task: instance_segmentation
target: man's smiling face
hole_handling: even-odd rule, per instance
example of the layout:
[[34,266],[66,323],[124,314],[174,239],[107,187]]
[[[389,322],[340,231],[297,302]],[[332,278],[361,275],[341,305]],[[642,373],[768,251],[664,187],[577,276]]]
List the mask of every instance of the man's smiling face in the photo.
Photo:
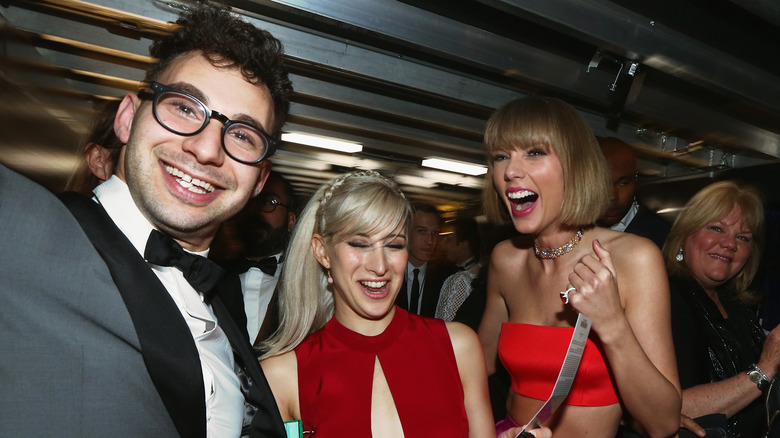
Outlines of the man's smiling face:
[[[259,193],[270,169],[270,163],[266,161],[253,165],[242,164],[229,157],[222,148],[222,123],[214,118],[199,134],[192,136],[181,136],[168,131],[155,120],[151,102],[132,97],[120,107],[116,124],[118,136],[127,143],[125,154],[125,168],[116,174],[128,183],[135,203],[150,222],[179,241],[186,249],[197,250],[206,249],[221,223],[239,212],[250,197]],[[265,86],[252,84],[246,81],[238,69],[215,68],[199,51],[180,56],[157,78],[158,82],[194,95],[211,109],[219,112],[234,120],[243,120],[269,130],[273,117],[273,108],[270,94]]]

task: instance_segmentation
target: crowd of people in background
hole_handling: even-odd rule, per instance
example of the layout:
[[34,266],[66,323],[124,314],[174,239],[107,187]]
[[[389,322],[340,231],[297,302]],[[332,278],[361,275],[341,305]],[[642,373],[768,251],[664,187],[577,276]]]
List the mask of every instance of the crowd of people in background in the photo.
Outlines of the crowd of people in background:
[[[634,147],[617,137],[597,138],[576,110],[561,100],[539,96],[517,99],[498,109],[487,122],[484,143],[488,167],[482,201],[485,216],[440,211],[432,203],[410,202],[392,179],[370,170],[338,175],[304,200],[281,173],[271,170],[270,158],[287,113],[292,89],[276,38],[212,6],[184,13],[177,32],[155,43],[151,51],[159,60],[146,74],[149,87],[102,107],[82,150],[84,160],[64,189],[83,195],[63,195],[61,202],[0,165],[0,239],[8,245],[29,234],[37,238],[0,261],[3,300],[0,383],[10,391],[0,404],[0,431],[16,436],[290,436],[290,429],[320,437],[351,436],[398,437],[515,437],[551,395],[580,313],[592,323],[577,373],[565,400],[544,425],[526,432],[538,437],[722,436],[744,438],[779,437],[777,375],[780,364],[780,328],[764,331],[756,315],[762,298],[751,290],[765,240],[762,194],[738,181],[715,182],[694,195],[671,224],[650,210],[637,197],[638,172]],[[48,421],[29,425],[43,411]],[[159,260],[154,251],[176,252]],[[498,240],[485,229],[503,230]]]

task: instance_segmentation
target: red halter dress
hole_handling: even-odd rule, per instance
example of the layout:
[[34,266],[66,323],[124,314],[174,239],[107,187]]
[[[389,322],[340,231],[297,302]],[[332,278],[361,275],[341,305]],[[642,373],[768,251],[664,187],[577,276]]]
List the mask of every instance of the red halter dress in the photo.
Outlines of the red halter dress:
[[393,320],[382,334],[372,337],[361,335],[346,328],[333,318],[320,330],[311,335],[295,350],[298,366],[300,412],[305,430],[314,432],[314,438],[343,437],[371,437],[371,398],[375,361],[378,357],[394,401],[406,438],[429,438],[435,436],[468,438],[468,423],[464,403],[464,394],[450,338],[443,321],[412,315],[397,307]]

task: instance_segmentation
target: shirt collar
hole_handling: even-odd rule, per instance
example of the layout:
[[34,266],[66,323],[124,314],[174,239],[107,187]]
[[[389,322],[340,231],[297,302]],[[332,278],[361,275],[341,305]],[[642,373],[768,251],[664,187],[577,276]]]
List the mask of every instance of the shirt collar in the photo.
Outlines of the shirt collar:
[[427,262],[418,267],[415,267],[412,263],[408,262],[407,265],[407,278],[412,278],[414,269],[419,269],[419,270],[418,279],[419,277],[420,276],[424,276],[426,271],[427,266]]
[[639,208],[638,202],[635,199],[625,216],[621,220],[621,221],[610,227],[612,230],[624,232],[637,213]]
[[[141,255],[143,256],[149,235],[154,227],[139,210],[133,199],[127,184],[116,175],[112,175],[108,180],[97,186],[94,190],[95,199],[100,203],[117,226]],[[195,254],[207,257],[209,249],[198,252],[187,251]]]

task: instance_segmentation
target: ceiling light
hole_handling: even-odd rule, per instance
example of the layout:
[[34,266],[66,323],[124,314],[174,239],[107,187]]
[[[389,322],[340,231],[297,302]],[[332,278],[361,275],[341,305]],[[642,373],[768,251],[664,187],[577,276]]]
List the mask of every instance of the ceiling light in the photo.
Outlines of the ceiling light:
[[462,162],[435,158],[425,159],[422,162],[422,166],[427,167],[475,176],[484,174],[488,171],[485,166]]
[[427,188],[432,188],[436,186],[436,181],[431,179],[412,175],[399,174],[394,176],[393,178],[398,184],[402,185],[415,186]]
[[307,134],[290,132],[291,133],[284,133],[280,136],[282,141],[317,147],[332,150],[349,153],[362,152],[362,144],[326,137]]

